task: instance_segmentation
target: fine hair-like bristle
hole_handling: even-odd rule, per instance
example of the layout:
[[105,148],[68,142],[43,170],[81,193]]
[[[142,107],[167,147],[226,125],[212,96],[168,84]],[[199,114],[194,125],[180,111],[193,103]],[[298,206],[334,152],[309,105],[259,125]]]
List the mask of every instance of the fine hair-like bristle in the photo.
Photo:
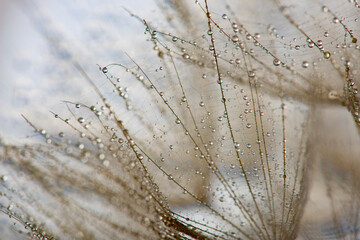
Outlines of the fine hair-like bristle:
[[[33,1],[15,4],[38,31],[42,44],[49,47],[41,61],[45,65],[33,67],[41,72],[23,69],[27,79],[13,77],[20,84],[11,101],[5,101],[0,116],[7,128],[1,131],[0,154],[0,211],[11,220],[1,219],[0,238],[15,239],[203,239],[358,239],[360,200],[358,167],[360,118],[359,112],[360,48],[358,43],[360,7],[357,1],[282,1],[278,0],[232,1],[182,1],[168,0],[134,4],[126,3],[97,2],[93,5],[57,3],[50,4]],[[8,119],[22,119],[21,125],[33,130],[24,140],[24,131],[17,132]],[[27,80],[35,84],[29,90],[25,92]]]

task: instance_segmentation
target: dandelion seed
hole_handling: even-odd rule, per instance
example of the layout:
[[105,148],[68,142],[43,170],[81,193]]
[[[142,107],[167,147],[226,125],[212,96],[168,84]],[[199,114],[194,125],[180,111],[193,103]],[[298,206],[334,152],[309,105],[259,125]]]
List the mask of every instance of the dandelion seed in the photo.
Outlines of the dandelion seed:
[[[45,239],[267,239],[295,239],[358,238],[359,203],[357,163],[359,136],[359,60],[357,3],[278,1],[257,1],[249,2],[213,2],[159,1],[156,9],[147,2],[140,3],[147,10],[135,9],[119,11],[120,6],[106,1],[87,9],[81,4],[23,5],[31,20],[38,28],[55,57],[43,64],[46,71],[34,71],[21,66],[28,79],[52,79],[58,92],[66,93],[65,111],[58,110],[47,120],[37,116],[47,99],[62,98],[43,89],[47,84],[33,84],[42,89],[35,91],[35,95],[42,95],[42,104],[36,104],[37,99],[27,98],[31,105],[25,104],[25,122],[35,131],[28,134],[27,144],[6,142],[7,138],[0,142],[0,210],[22,227],[13,231],[1,231],[0,238],[9,238],[8,233],[27,231],[32,238]],[[60,24],[51,21],[67,10],[70,18]],[[85,17],[75,20],[71,20],[71,14]],[[73,32],[87,34],[79,38]],[[18,85],[27,87],[28,80]],[[107,65],[92,68],[96,63]],[[127,33],[118,32],[126,27]],[[23,96],[31,92],[27,88]]]

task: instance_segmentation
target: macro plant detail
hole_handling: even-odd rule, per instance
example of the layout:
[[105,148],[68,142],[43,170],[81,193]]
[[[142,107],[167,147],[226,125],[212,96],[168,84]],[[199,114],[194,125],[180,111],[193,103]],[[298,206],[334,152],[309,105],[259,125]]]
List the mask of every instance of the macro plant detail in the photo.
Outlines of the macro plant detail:
[[[359,43],[359,3],[355,1],[235,1],[204,1],[156,1],[156,8],[146,17],[125,3],[118,9],[108,7],[106,2],[94,12],[94,21],[86,21],[91,41],[73,42],[66,38],[67,31],[51,22],[39,2],[19,3],[51,49],[53,58],[48,73],[57,80],[58,88],[66,93],[67,99],[61,99],[63,108],[51,109],[47,120],[37,117],[28,110],[19,112],[18,117],[35,132],[25,141],[11,141],[2,135],[0,157],[0,208],[12,226],[3,227],[0,237],[12,239],[130,239],[358,239],[359,217],[358,162],[359,150]],[[126,23],[115,20],[119,10],[143,30],[120,37],[114,33]],[[104,63],[96,62],[89,66],[83,63],[106,52],[114,59]],[[81,9],[81,3],[68,8]],[[74,89],[66,89],[70,82]],[[131,51],[124,50],[127,43]],[[70,94],[78,88],[80,93]],[[80,10],[79,19],[85,15]]]

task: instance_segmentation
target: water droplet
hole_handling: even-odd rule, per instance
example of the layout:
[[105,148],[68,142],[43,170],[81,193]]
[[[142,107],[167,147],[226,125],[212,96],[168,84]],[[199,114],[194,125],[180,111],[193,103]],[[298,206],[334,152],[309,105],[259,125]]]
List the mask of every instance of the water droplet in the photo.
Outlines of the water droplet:
[[82,117],[79,117],[78,120],[79,123],[84,123],[85,121],[86,120]]
[[5,175],[2,175],[1,177],[1,181],[6,182],[8,179],[9,178]]
[[331,100],[339,99],[338,98],[338,94],[335,90],[331,90],[328,94],[328,98]]
[[276,66],[279,66],[281,62],[279,59],[274,59],[273,63],[275,67]]
[[103,67],[102,70],[103,73],[107,73],[108,71],[107,67]]
[[104,160],[105,158],[105,154],[101,153],[98,155],[98,159],[100,160]]
[[324,57],[325,59],[329,59],[331,56],[330,52],[324,52]]
[[304,68],[308,68],[309,67],[309,63],[307,61],[303,61],[302,66]]
[[248,74],[248,76],[252,78],[256,76],[255,72],[253,71],[249,71]]
[[184,60],[185,59],[189,59],[190,58],[189,54],[185,53],[183,55]]
[[234,42],[238,42],[239,40],[238,36],[236,35],[235,34],[232,38],[233,43]]
[[238,26],[234,21],[232,24],[233,29],[237,29],[238,27]]

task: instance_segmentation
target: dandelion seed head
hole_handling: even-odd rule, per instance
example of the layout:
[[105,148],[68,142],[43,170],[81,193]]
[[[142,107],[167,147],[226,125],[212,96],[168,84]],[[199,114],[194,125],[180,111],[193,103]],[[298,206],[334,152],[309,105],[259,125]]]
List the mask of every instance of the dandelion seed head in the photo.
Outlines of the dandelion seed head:
[[[41,238],[116,239],[120,236],[135,239],[184,239],[292,239],[315,235],[328,236],[321,228],[327,223],[338,238],[348,234],[342,226],[355,226],[359,215],[348,210],[357,207],[356,169],[359,120],[358,72],[359,54],[356,2],[341,4],[335,1],[319,1],[317,5],[308,1],[258,1],[250,2],[187,2],[183,1],[161,2],[155,7],[142,2],[142,10],[137,10],[128,2],[123,13],[115,5],[104,2],[98,7],[86,7],[77,3],[61,10],[84,17],[64,28],[53,12],[56,6],[37,3],[27,10],[45,44],[50,46],[52,57],[33,73],[28,69],[28,79],[52,79],[47,84],[37,84],[39,89],[28,91],[24,80],[18,90],[24,89],[24,124],[33,128],[27,139],[27,145],[18,142],[0,143],[2,170],[0,208],[34,236]],[[44,107],[51,108],[54,118],[43,118]],[[63,100],[62,109],[53,102]],[[350,234],[357,234],[355,229],[350,228]]]

